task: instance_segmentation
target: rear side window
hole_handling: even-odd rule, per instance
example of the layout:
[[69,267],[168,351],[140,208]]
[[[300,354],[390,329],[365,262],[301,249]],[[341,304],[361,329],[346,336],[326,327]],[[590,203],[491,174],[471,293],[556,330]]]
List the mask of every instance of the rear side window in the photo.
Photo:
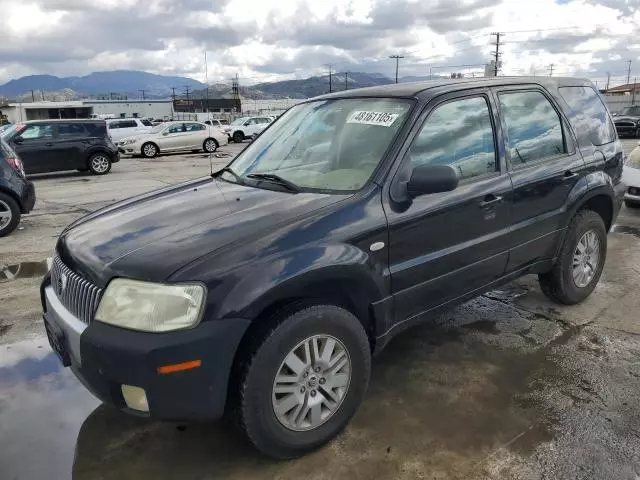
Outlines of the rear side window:
[[615,140],[615,130],[609,117],[607,110],[598,94],[591,87],[579,86],[574,87],[559,87],[560,94],[566,102],[570,109],[569,114],[569,121],[575,130],[578,140],[580,146],[592,144],[597,146],[609,143]]
[[515,91],[499,93],[500,108],[507,128],[507,148],[509,149],[512,166],[516,169],[526,167],[528,164],[565,153],[566,151],[560,117],[549,101],[541,92],[535,91]]
[[118,128],[136,128],[138,125],[135,120],[127,120],[123,121],[120,121],[119,123],[120,127]]
[[86,131],[83,125],[81,124],[66,123],[58,124],[58,132],[60,136],[86,136]]
[[145,126],[152,127],[153,125],[149,120],[143,119],[145,120],[141,120],[142,124]]
[[413,166],[429,164],[436,165],[451,165],[456,171],[460,179],[468,179],[494,173],[498,170],[496,159],[494,136],[489,107],[484,97],[472,97],[449,102],[436,107],[425,122],[409,151],[409,155]]
[[110,130],[122,128],[120,126],[120,122],[110,122],[108,125]]

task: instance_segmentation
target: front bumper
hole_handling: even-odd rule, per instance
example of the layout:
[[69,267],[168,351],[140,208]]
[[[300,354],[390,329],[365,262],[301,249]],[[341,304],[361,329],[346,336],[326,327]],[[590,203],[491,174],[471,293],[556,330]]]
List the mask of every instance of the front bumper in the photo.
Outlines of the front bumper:
[[640,203],[640,186],[637,187],[629,186],[626,190],[624,194],[624,199],[631,202]]
[[[52,348],[57,351],[63,362],[68,364],[82,383],[99,399],[127,412],[164,420],[215,420],[224,413],[229,377],[235,354],[241,338],[249,324],[249,320],[237,319],[204,321],[194,329],[162,333],[139,332],[120,328],[94,321],[87,326],[75,317],[59,302],[51,285],[47,285],[45,279],[42,290],[45,323]],[[150,412],[141,412],[127,408],[121,389],[122,385],[136,386],[145,390]],[[198,368],[167,374],[158,374],[158,367],[200,359],[202,363]]]

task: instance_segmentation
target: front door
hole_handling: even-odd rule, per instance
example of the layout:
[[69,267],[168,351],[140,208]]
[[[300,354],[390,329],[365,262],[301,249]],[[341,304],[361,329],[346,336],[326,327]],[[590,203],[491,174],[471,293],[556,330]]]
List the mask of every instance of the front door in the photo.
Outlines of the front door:
[[[440,97],[431,102],[421,117],[424,123],[413,129],[416,133],[405,155],[400,170],[426,164],[449,165],[457,171],[460,182],[458,188],[449,192],[421,196],[401,204],[395,204],[390,196],[385,202],[390,234],[390,269],[395,308],[395,321],[400,322],[418,317],[429,310],[486,285],[503,275],[508,259],[507,241],[510,223],[512,187],[497,147],[500,129],[491,95],[482,89],[473,91]],[[398,174],[392,182],[400,182]]]
[[17,135],[13,137],[13,146],[23,162],[26,174],[31,174],[55,171],[60,169],[57,163],[57,159],[54,148],[54,137],[53,126],[49,124],[37,123],[39,124],[27,124]]
[[186,141],[185,137],[189,134],[186,131],[184,123],[176,123],[169,126],[163,133],[158,140],[158,143],[161,151],[173,151],[183,148]]
[[585,182],[586,166],[576,146],[567,122],[546,92],[537,87],[509,87],[495,90],[504,124],[507,157],[514,189],[512,220],[511,251],[507,271],[516,271],[553,257],[566,222],[566,210],[569,194],[578,182]]

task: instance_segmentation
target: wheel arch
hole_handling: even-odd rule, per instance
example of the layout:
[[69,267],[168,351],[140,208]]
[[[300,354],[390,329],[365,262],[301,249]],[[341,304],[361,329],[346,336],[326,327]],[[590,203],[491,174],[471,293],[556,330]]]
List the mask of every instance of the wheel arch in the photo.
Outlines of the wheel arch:
[[22,212],[23,207],[22,202],[21,202],[19,197],[13,191],[8,188],[4,186],[0,185],[0,193],[6,194],[14,200],[15,200],[21,212]]

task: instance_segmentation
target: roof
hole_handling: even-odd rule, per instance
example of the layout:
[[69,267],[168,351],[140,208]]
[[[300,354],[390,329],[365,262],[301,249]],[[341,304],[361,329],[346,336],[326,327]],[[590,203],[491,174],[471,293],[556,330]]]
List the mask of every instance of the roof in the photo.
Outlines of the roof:
[[25,124],[49,123],[87,123],[106,122],[102,119],[39,119],[37,120],[31,120],[18,122],[16,123]]
[[544,86],[560,86],[593,85],[589,80],[579,78],[563,77],[537,77],[486,77],[455,79],[442,79],[416,82],[391,84],[337,92],[320,96],[314,99],[361,97],[381,97],[414,98],[425,92],[432,90],[442,94],[443,91],[506,85],[538,84]]
[[125,104],[129,103],[138,104],[145,103],[149,104],[154,103],[171,103],[173,99],[144,99],[146,100],[138,99],[119,100],[105,99],[86,99],[81,102],[86,105],[101,104]]

